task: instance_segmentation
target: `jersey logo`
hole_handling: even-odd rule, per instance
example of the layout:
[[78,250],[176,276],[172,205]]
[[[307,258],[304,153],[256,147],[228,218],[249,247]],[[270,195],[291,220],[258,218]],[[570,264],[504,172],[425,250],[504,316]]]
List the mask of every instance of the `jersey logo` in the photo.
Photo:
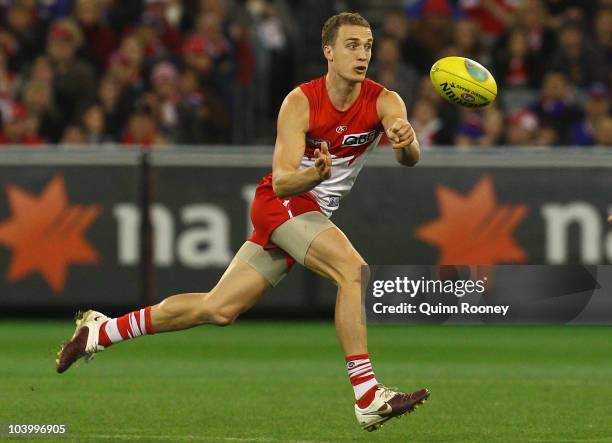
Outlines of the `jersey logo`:
[[339,126],[336,128],[336,132],[340,134],[341,133],[345,132],[347,130],[347,126],[346,126],[342,125],[344,126]]
[[348,134],[343,137],[342,146],[359,146],[367,144],[371,142],[375,139],[377,133],[376,129],[366,133]]

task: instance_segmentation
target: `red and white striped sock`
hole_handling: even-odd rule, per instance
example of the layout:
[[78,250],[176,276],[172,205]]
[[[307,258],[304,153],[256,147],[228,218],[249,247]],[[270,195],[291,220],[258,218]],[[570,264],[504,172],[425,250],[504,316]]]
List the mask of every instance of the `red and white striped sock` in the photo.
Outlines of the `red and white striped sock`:
[[105,348],[115,343],[145,335],[153,334],[151,319],[151,307],[147,307],[142,309],[131,312],[123,316],[109,320],[101,326],[99,336],[99,344]]
[[368,354],[359,354],[346,357],[347,369],[350,380],[353,387],[357,405],[361,408],[367,407],[372,401],[377,388],[378,383],[375,377]]

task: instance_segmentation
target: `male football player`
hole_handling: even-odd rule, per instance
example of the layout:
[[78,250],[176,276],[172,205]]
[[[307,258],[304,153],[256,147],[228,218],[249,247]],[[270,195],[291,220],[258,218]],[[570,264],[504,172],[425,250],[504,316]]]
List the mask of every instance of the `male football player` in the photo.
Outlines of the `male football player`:
[[80,313],[74,335],[62,348],[58,356],[57,372],[64,372],[79,358],[91,359],[96,353],[118,342],[147,334],[180,330],[204,324],[229,325],[283,278],[296,261],[330,280],[338,286],[334,325],[345,356],[347,370],[355,395],[355,413],[362,428],[371,431],[380,427],[385,421],[412,411],[430,396],[427,389],[402,394],[377,382],[368,354],[365,317],[361,293],[362,268],[366,263],[343,233],[329,219],[341,200],[350,190],[369,153],[376,147],[384,132],[392,142],[397,162],[413,167],[420,158],[419,144],[407,119],[405,104],[397,94],[366,78],[374,39],[368,22],[358,14],[342,13],[328,19],[322,30],[323,52],[328,64],[327,75],[298,86],[288,94],[280,108],[272,172],[264,177],[257,187],[251,211],[254,232],[240,249],[215,287],[207,293],[178,294],[165,299],[161,303],[111,319],[96,311]]

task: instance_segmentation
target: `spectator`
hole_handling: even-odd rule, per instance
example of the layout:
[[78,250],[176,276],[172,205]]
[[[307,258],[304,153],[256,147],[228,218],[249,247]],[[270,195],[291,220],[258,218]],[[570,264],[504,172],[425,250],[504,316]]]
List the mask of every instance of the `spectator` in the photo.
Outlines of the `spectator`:
[[429,100],[421,99],[414,104],[414,109],[411,116],[411,124],[418,136],[420,144],[425,147],[438,144],[440,130],[442,129],[443,123],[439,116],[435,105],[431,102]]
[[595,145],[601,146],[612,147],[612,117],[607,116],[598,120],[595,127]]
[[140,102],[135,110],[129,118],[127,126],[120,141],[124,145],[135,147],[150,147],[154,145],[166,144],[166,140],[159,134],[157,123],[154,118],[152,109],[150,105],[144,102]]
[[274,119],[284,98],[294,86],[294,62],[289,30],[290,24],[274,2],[266,2],[265,6],[259,15],[255,17],[254,31],[260,55],[259,72],[260,81],[266,84],[260,99],[263,108],[267,109],[267,118]]
[[[422,11],[422,15],[417,23],[414,35],[418,46],[424,49],[423,54],[432,62],[438,57],[438,53],[452,42],[453,33],[452,8],[450,4],[447,0],[425,0]],[[432,63],[428,63],[427,74]]]
[[31,54],[36,54],[41,50],[43,37],[40,32],[41,27],[35,23],[34,16],[35,12],[22,3],[16,1],[9,9],[7,15],[7,29],[14,37],[14,44],[18,45],[10,60],[10,66],[12,70],[17,71],[21,70],[27,63]]
[[[552,28],[557,31],[563,27],[568,22],[580,22],[584,23],[592,21],[598,1],[570,0],[559,0],[549,1],[551,0],[545,2],[547,8],[550,15],[549,23]],[[603,4],[604,2],[600,0],[598,3]]]
[[483,111],[476,109],[462,109],[462,114],[455,138],[455,144],[459,146],[474,146],[479,144],[479,140],[484,136],[484,124]]
[[534,145],[538,135],[539,127],[539,122],[537,116],[533,112],[526,110],[519,111],[511,115],[508,122],[506,137],[509,145],[524,146]]
[[[544,59],[549,59],[556,47],[556,38],[555,34],[548,25],[550,21],[543,3],[541,0],[524,0],[520,2],[515,14],[514,26],[513,29],[520,29],[526,38],[529,53]],[[506,38],[502,38],[499,43],[504,47],[506,44]]]
[[112,141],[113,139],[111,135],[106,132],[105,119],[104,111],[101,105],[97,104],[88,107],[83,116],[82,123],[83,139],[85,143],[92,144],[100,144]]
[[477,23],[482,33],[490,39],[502,36],[507,27],[511,25],[512,12],[516,9],[517,2],[510,0],[459,0],[458,4],[461,9],[469,18]]
[[74,12],[75,20],[80,27],[84,37],[83,56],[87,58],[97,69],[100,73],[104,70],[111,54],[119,44],[118,34],[103,22],[104,6],[104,2],[97,0],[77,0],[75,3]]
[[228,106],[231,105],[230,96],[231,98],[232,78],[235,69],[233,47],[229,39],[223,34],[221,18],[216,13],[208,12],[200,15],[197,20],[195,33],[191,36],[191,43],[195,45],[196,52],[200,54],[205,54],[210,63],[207,70],[202,71],[204,84],[218,90],[220,95],[226,99]]
[[77,26],[69,19],[63,19],[54,23],[49,33],[48,39],[49,41],[47,51],[53,67],[54,74],[53,79],[54,101],[62,118],[62,128],[73,122],[78,121],[85,108],[93,102],[96,88],[96,79],[94,70],[90,65],[75,58],[75,52],[82,42],[82,36]]
[[129,114],[128,105],[122,96],[121,87],[112,77],[108,76],[102,80],[98,89],[98,99],[104,114],[104,124],[106,133],[110,135],[115,140],[119,140],[125,123]]
[[558,135],[555,129],[549,125],[542,126],[536,114],[529,110],[522,110],[516,112],[510,116],[508,123],[506,135],[506,139],[509,145],[529,147],[544,146],[549,146],[555,143],[558,139]]
[[30,68],[29,73],[29,78],[32,80],[36,80],[41,81],[50,85],[53,83],[54,75],[53,66],[49,57],[45,55],[41,55],[36,57]]
[[182,50],[186,66],[196,72],[202,77],[206,77],[213,69],[213,61],[207,52],[204,42],[196,36],[194,36],[187,39]]
[[39,1],[38,14],[41,20],[48,21],[52,21],[56,19],[64,18],[70,14],[72,0],[45,0],[43,1]]
[[[401,51],[403,63],[413,68],[421,75],[428,75],[430,67],[434,62],[434,56],[414,35],[416,32],[416,24],[409,21],[407,17],[400,12],[392,12],[385,16],[383,23],[383,35],[391,37],[397,41]],[[375,55],[378,49],[377,41],[374,49]]]
[[503,144],[505,143],[504,136],[504,115],[502,111],[494,105],[490,105],[484,109],[484,134],[478,141],[478,145],[488,147]]
[[477,25],[472,20],[459,20],[454,23],[452,40],[457,52],[453,55],[459,55],[470,58],[474,60],[478,60],[482,65],[489,65],[490,61],[487,53],[483,51],[480,35],[480,31]]
[[585,106],[585,114],[581,121],[574,123],[570,130],[570,144],[575,145],[584,146],[593,145],[595,142],[595,128],[598,120],[609,116],[610,106],[610,95],[608,89],[604,84],[600,83],[592,86],[589,91]]
[[159,63],[153,68],[151,76],[151,81],[156,99],[158,110],[159,130],[169,140],[173,140],[177,138],[178,124],[178,112],[177,107],[179,99],[178,92],[178,72],[174,65],[169,62],[165,61]]
[[181,76],[179,87],[181,97],[178,108],[179,116],[179,125],[178,142],[185,144],[198,144],[223,142],[228,125],[228,117],[222,104],[210,94],[206,94],[199,84],[197,71],[185,70]]
[[408,107],[415,101],[419,85],[420,79],[416,71],[402,62],[400,56],[400,49],[396,40],[388,37],[383,37],[376,42],[375,60],[373,65],[370,69],[370,77],[377,81],[382,83],[385,87],[398,93],[405,102]]
[[36,134],[38,133],[31,131],[36,128],[28,124],[28,115],[24,106],[14,101],[3,113],[2,118],[2,132],[0,132],[0,145],[20,144],[25,145],[39,145],[44,143],[44,140]]
[[419,99],[425,99],[432,103],[436,108],[437,113],[442,122],[442,126],[436,134],[436,143],[443,145],[450,145],[454,143],[454,138],[459,119],[459,107],[444,101],[440,95],[436,90],[428,77],[423,77],[421,81],[419,90],[420,92]]
[[605,69],[609,71],[612,67],[612,8],[606,8],[599,12],[595,20],[594,26],[595,40],[598,50],[604,59]]
[[61,138],[60,143],[66,145],[86,145],[86,140],[85,133],[81,127],[77,125],[68,125],[65,129]]
[[583,31],[579,25],[575,23],[568,23],[560,30],[559,37],[559,47],[551,61],[551,69],[565,73],[571,82],[581,87],[585,87],[598,81],[605,81],[606,77],[602,77],[603,71],[601,68],[603,65],[603,60],[600,54],[585,40]]
[[23,91],[23,102],[29,116],[35,117],[37,120],[38,133],[50,143],[56,143],[60,140],[61,118],[53,102],[53,92],[50,84],[42,80],[33,79],[26,84]]
[[538,88],[541,80],[541,65],[539,56],[535,53],[529,51],[528,36],[521,28],[516,28],[509,32],[507,39],[507,46],[497,53],[494,71],[499,89],[512,88]]
[[169,57],[170,53],[161,38],[161,33],[162,23],[157,17],[149,14],[143,14],[140,19],[138,25],[132,34],[133,36],[137,37],[143,49],[144,59],[144,66],[148,67],[160,59]]
[[[141,23],[145,23],[154,29],[155,33],[164,49],[176,53],[180,50],[183,38],[182,34],[178,26],[179,22],[176,15],[176,7],[168,0],[144,0],[145,5],[143,14],[141,16]],[[172,17],[172,11],[175,15],[172,20],[168,20],[168,17]]]
[[567,144],[569,135],[568,132],[573,122],[580,118],[580,112],[576,105],[573,91],[566,76],[560,72],[550,72],[545,75],[540,93],[540,97],[538,102],[532,106],[532,110],[536,113],[543,126],[553,128],[559,136],[559,142],[563,144]]
[[8,66],[6,52],[0,46],[0,102],[9,101],[9,102],[15,98],[17,94],[20,81],[19,76],[15,72],[10,70]]
[[135,102],[145,90],[145,85],[143,78],[144,49],[140,40],[136,35],[129,35],[122,40],[119,48],[111,56],[107,75],[119,84],[123,95],[128,102]]

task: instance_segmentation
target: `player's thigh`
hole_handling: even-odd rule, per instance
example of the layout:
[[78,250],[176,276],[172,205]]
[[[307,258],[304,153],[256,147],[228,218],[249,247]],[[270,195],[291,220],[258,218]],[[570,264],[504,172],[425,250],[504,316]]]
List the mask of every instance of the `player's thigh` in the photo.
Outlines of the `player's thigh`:
[[349,283],[356,283],[360,282],[366,263],[359,253],[358,253],[344,233],[339,228],[335,227],[321,232],[311,243],[306,255],[304,263],[306,267],[328,278],[337,284]]
[[250,242],[246,242],[238,252],[215,287],[210,291],[207,297],[207,306],[217,312],[223,311],[229,315],[236,315],[250,308],[278,282],[286,273],[286,263],[283,255],[279,252],[280,256],[276,256],[274,252],[265,251],[260,246]]

